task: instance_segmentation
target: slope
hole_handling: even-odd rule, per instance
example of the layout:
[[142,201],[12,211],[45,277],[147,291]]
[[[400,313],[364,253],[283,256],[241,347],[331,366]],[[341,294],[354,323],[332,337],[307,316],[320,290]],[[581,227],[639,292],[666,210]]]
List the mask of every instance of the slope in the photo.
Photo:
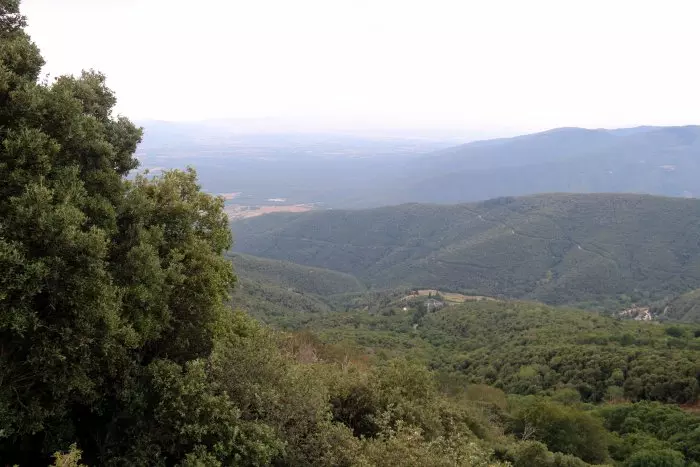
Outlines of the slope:
[[659,319],[666,320],[686,322],[700,322],[700,289],[695,289],[680,295],[670,300],[665,300],[651,308],[652,315]]
[[486,295],[536,299],[554,304],[592,302],[600,305],[612,299],[621,301],[612,305],[624,306],[631,301],[652,301],[700,287],[700,201],[626,194],[551,194],[517,198],[500,198],[479,203],[444,206],[413,204],[357,211],[336,210],[262,216],[233,223],[232,228],[236,237],[236,251],[350,273],[375,287],[408,286],[431,287]]
[[343,293],[360,292],[366,289],[353,275],[327,269],[305,266],[288,262],[257,257],[249,255],[230,253],[227,255],[231,260],[238,275],[247,279],[272,284],[299,292],[325,296]]
[[290,316],[302,314],[329,312],[336,308],[330,297],[340,294],[362,294],[366,288],[355,278],[347,274],[320,268],[316,268],[280,261],[239,254],[228,253],[227,257],[233,262],[238,279],[233,291],[231,302],[233,307],[244,311],[263,322],[282,326]]
[[449,203],[481,200],[499,196],[516,196],[548,192],[616,192],[645,193],[672,196],[699,196],[696,181],[700,173],[700,126],[681,127],[646,127],[612,130],[591,130],[579,128],[563,128],[512,138],[475,142],[439,151],[408,162],[393,178],[386,179],[376,189],[358,197],[356,204],[362,206],[411,202],[426,202]]

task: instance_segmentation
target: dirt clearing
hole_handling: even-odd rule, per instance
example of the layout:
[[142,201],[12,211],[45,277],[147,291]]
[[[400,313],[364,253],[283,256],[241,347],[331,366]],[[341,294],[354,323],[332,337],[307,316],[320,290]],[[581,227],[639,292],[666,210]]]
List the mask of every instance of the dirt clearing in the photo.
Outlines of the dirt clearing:
[[276,212],[291,212],[296,213],[309,211],[314,208],[310,205],[303,204],[287,205],[257,205],[253,206],[237,204],[229,204],[224,207],[224,209],[231,221],[241,219],[253,217]]

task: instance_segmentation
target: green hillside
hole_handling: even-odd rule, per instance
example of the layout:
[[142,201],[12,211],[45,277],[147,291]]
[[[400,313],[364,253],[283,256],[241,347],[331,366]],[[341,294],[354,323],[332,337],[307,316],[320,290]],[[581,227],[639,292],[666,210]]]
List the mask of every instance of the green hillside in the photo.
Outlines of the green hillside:
[[330,295],[364,291],[365,287],[352,275],[321,268],[304,266],[284,261],[274,260],[246,255],[230,253],[229,256],[238,275],[247,279],[272,284],[298,292],[325,296]]
[[238,278],[232,294],[232,304],[235,309],[244,311],[259,320],[265,322],[270,322],[290,314],[327,312],[333,309],[322,297],[314,294],[307,294],[271,284],[252,280],[245,278]]
[[652,307],[651,311],[654,316],[660,319],[685,322],[700,322],[700,289],[695,289],[668,301],[664,301]]
[[337,309],[338,303],[344,303],[354,296],[364,296],[365,289],[354,276],[335,271],[299,265],[288,262],[232,253],[228,253],[227,258],[233,262],[238,279],[232,293],[232,303],[235,308],[246,312],[261,321],[280,325],[286,323],[285,317],[299,314],[328,312]]
[[621,307],[633,302],[648,302],[679,294],[700,286],[700,202],[696,200],[625,194],[550,194],[518,198],[500,198],[474,204],[442,205],[411,204],[366,210],[332,210],[295,214],[273,214],[232,223],[236,251],[346,272],[375,287],[404,286],[426,287],[476,292],[484,295],[534,299],[554,304],[573,303]]

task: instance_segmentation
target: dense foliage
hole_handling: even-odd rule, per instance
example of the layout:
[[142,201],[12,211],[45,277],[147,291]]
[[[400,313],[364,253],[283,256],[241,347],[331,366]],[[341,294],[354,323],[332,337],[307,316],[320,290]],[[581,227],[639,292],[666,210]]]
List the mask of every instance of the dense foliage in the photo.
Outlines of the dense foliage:
[[431,287],[486,295],[536,299],[554,304],[573,303],[620,308],[635,303],[650,303],[700,286],[700,256],[697,225],[700,220],[700,201],[689,199],[660,198],[648,196],[591,194],[587,195],[544,195],[522,198],[502,198],[475,204],[440,206],[416,204],[357,211],[330,210],[296,214],[273,214],[235,222],[232,226],[236,239],[236,249],[247,253],[346,272],[378,287],[395,286]]
[[[360,300],[356,308],[328,313],[291,313],[266,317],[267,321],[287,328],[313,331],[323,340],[345,349],[346,355],[370,354],[373,362],[390,362],[397,358],[405,358],[433,369],[441,391],[454,401],[480,401],[496,411],[490,417],[505,434],[521,441],[515,445],[493,444],[497,458],[519,465],[584,465],[577,462],[612,463],[623,465],[694,465],[700,462],[696,447],[700,417],[671,404],[682,404],[688,408],[697,407],[700,380],[700,341],[696,334],[698,327],[626,321],[576,310],[556,309],[535,303],[481,301],[449,306],[435,312],[421,311],[421,302],[401,299],[393,292],[387,292],[387,297],[395,299],[383,308],[369,312]],[[360,432],[372,431],[372,425],[354,417],[344,416],[347,424]],[[565,460],[546,451],[558,452],[570,457]],[[354,396],[363,400],[368,396],[362,393]],[[676,463],[664,464],[669,459]]]
[[245,255],[229,253],[227,256],[231,259],[238,274],[246,279],[258,282],[271,283],[290,291],[305,294],[313,294],[321,296],[361,292],[366,289],[356,278],[350,275],[326,269],[310,267],[287,262]]
[[[178,398],[201,365],[195,362],[211,353],[214,336],[233,277],[230,265],[221,255],[232,241],[220,200],[200,193],[193,173],[170,172],[155,181],[140,177],[128,183],[125,176],[138,165],[133,155],[142,133],[125,118],[111,116],[116,99],[99,73],[85,72],[79,77],[59,77],[51,83],[37,82],[43,60],[24,32],[17,0],[0,1],[0,180],[0,311],[0,426],[0,449],[4,461],[32,464],[77,440],[92,464],[113,459],[147,459],[187,452],[189,440],[180,433],[175,419],[155,426],[166,397]],[[152,415],[151,427],[145,426],[144,413]],[[168,379],[178,379],[181,389],[167,383]]]
[[422,313],[415,307],[405,311],[395,306],[373,315],[360,311],[314,315],[297,315],[295,322],[288,319],[283,323],[287,326],[310,329],[331,342],[351,341],[388,356],[410,354],[442,372],[460,376],[469,383],[490,384],[515,394],[550,394],[560,388],[573,388],[582,400],[592,402],[623,400],[652,400],[677,403],[695,403],[700,393],[700,339],[697,326],[661,325],[620,320],[591,313],[555,308],[528,302],[480,301],[451,306],[432,313]]
[[679,296],[657,302],[652,305],[651,312],[654,317],[660,320],[665,320],[685,322],[700,322],[700,289],[694,289]]

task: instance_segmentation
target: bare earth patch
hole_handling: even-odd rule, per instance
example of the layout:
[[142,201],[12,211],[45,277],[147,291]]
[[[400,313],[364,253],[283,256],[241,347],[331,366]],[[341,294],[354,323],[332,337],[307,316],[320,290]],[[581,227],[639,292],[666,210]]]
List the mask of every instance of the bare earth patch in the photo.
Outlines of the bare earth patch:
[[[446,302],[451,303],[463,303],[469,301],[496,300],[492,297],[473,295],[465,295],[457,293],[446,292],[442,292],[434,289],[421,289],[417,290],[418,296],[426,296],[430,295],[434,296],[439,294]],[[411,297],[408,296],[403,299],[407,299]]]
[[231,221],[241,219],[253,217],[276,212],[304,212],[312,210],[313,206],[304,204],[284,205],[259,205],[253,206],[237,204],[228,204],[224,209]]

